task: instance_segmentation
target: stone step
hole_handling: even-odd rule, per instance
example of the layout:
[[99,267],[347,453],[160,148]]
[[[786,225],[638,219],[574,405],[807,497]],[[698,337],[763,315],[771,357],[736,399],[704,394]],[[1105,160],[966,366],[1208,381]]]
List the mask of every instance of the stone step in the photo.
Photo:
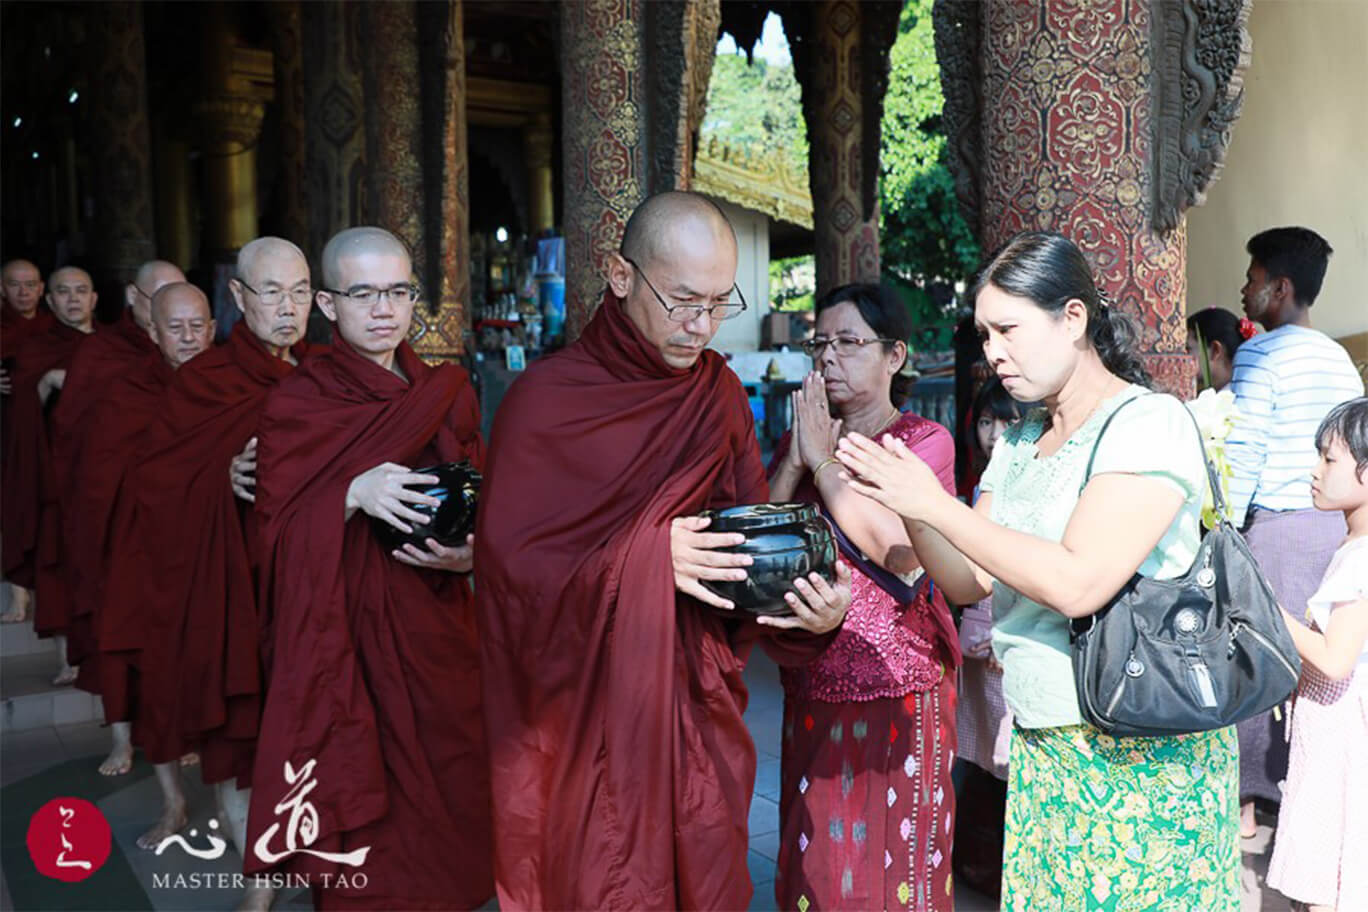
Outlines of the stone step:
[[41,639],[34,633],[32,617],[23,623],[0,624],[0,657],[7,659],[12,657],[32,655],[43,655],[55,663],[55,640],[51,638]]
[[0,667],[0,733],[23,731],[56,725],[101,721],[103,717],[102,705],[98,697],[70,686],[53,686],[51,680],[57,672],[57,664],[53,655],[34,654],[6,657]]

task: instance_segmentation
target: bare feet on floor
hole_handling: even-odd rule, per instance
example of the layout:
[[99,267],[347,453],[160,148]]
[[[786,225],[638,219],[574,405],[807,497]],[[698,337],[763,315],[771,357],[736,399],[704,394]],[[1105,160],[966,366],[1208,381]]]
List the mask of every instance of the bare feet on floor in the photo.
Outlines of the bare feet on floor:
[[116,744],[109,755],[99,766],[99,774],[106,776],[115,776],[130,773],[133,763],[133,747],[128,744]]
[[189,767],[197,765],[200,763],[200,756],[195,752],[190,752],[185,754],[181,757],[179,762],[181,767]]
[[53,686],[65,686],[74,683],[78,674],[78,668],[74,666],[65,666],[52,681]]
[[155,850],[161,842],[184,827],[188,821],[184,803],[167,807],[155,825],[136,840],[138,847],[147,850]]
[[1251,801],[1242,805],[1241,812],[1241,824],[1240,831],[1241,837],[1246,839],[1251,838],[1257,835],[1258,829],[1255,813],[1255,804]]
[[27,605],[20,605],[0,615],[0,624],[23,623],[29,619],[29,615]]

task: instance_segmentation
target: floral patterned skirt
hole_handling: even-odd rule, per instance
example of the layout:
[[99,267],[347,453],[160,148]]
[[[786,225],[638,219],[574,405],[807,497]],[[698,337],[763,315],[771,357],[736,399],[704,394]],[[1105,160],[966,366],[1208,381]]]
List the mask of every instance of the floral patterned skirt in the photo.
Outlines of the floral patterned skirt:
[[1087,725],[1048,729],[1014,730],[1011,746],[1004,854],[1002,906],[1003,910],[1178,910],[1188,912],[1240,909],[1239,762],[1235,728],[1168,738],[1112,738]]
[[940,682],[927,691],[892,698],[828,703],[786,693],[780,804],[780,845],[775,887],[779,909],[809,912],[828,909],[947,910],[952,908],[951,846],[955,799],[950,773],[955,753],[955,676],[943,673]]

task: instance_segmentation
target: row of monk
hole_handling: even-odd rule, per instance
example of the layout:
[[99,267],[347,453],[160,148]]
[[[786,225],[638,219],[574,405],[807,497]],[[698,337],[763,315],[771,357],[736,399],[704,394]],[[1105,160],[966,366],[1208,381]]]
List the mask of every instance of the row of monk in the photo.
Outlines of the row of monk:
[[[155,849],[187,823],[181,768],[196,758],[249,872],[367,874],[313,881],[317,907],[476,908],[497,892],[503,908],[744,908],[750,900],[746,827],[757,757],[744,723],[743,664],[757,643],[784,665],[806,662],[830,644],[851,602],[850,571],[795,582],[791,617],[743,617],[701,581],[744,578],[747,558],[723,550],[741,536],[708,532],[700,510],[770,499],[747,398],[722,356],[705,348],[728,310],[738,262],[735,234],[714,204],[686,192],[651,197],[632,215],[596,315],[575,344],[534,364],[502,400],[487,448],[473,388],[459,366],[424,364],[406,340],[418,292],[405,245],[379,227],[343,230],[321,252],[321,284],[294,243],[263,237],[243,247],[229,289],[243,317],[218,348],[208,300],[169,262],[147,262],[127,288],[127,312],[114,326],[95,326],[91,277],[70,266],[48,276],[45,314],[39,272],[23,260],[4,266],[3,571],[21,620],[30,608],[39,634],[60,637],[77,686],[100,695],[115,744],[102,773],[128,772],[135,744],[155,766],[165,806],[139,845]],[[408,486],[435,481],[412,467],[468,459],[485,473],[477,532],[463,544],[384,549],[362,513],[408,532],[432,498]],[[303,342],[306,317],[315,304],[334,326],[331,346]],[[269,908],[271,889],[253,886],[243,904]]]

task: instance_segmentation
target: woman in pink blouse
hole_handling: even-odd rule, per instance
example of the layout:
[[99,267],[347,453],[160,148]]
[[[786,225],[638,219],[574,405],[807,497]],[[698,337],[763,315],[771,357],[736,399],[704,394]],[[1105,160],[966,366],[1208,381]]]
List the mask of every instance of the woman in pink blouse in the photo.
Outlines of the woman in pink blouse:
[[958,638],[944,598],[922,571],[899,517],[848,488],[832,455],[841,435],[852,430],[873,438],[892,433],[935,469],[946,491],[953,492],[954,447],[950,432],[933,422],[899,410],[912,384],[903,372],[912,325],[902,302],[891,289],[873,285],[848,285],[828,293],[817,304],[816,335],[804,345],[817,366],[793,398],[794,430],[779,442],[771,468],[771,499],[817,502],[841,534],[843,558],[853,566],[853,602],[834,644],[806,667],[782,671],[785,694],[777,899],[781,909],[952,909],[950,858],[955,799],[949,775],[956,748],[955,671],[960,659]]

